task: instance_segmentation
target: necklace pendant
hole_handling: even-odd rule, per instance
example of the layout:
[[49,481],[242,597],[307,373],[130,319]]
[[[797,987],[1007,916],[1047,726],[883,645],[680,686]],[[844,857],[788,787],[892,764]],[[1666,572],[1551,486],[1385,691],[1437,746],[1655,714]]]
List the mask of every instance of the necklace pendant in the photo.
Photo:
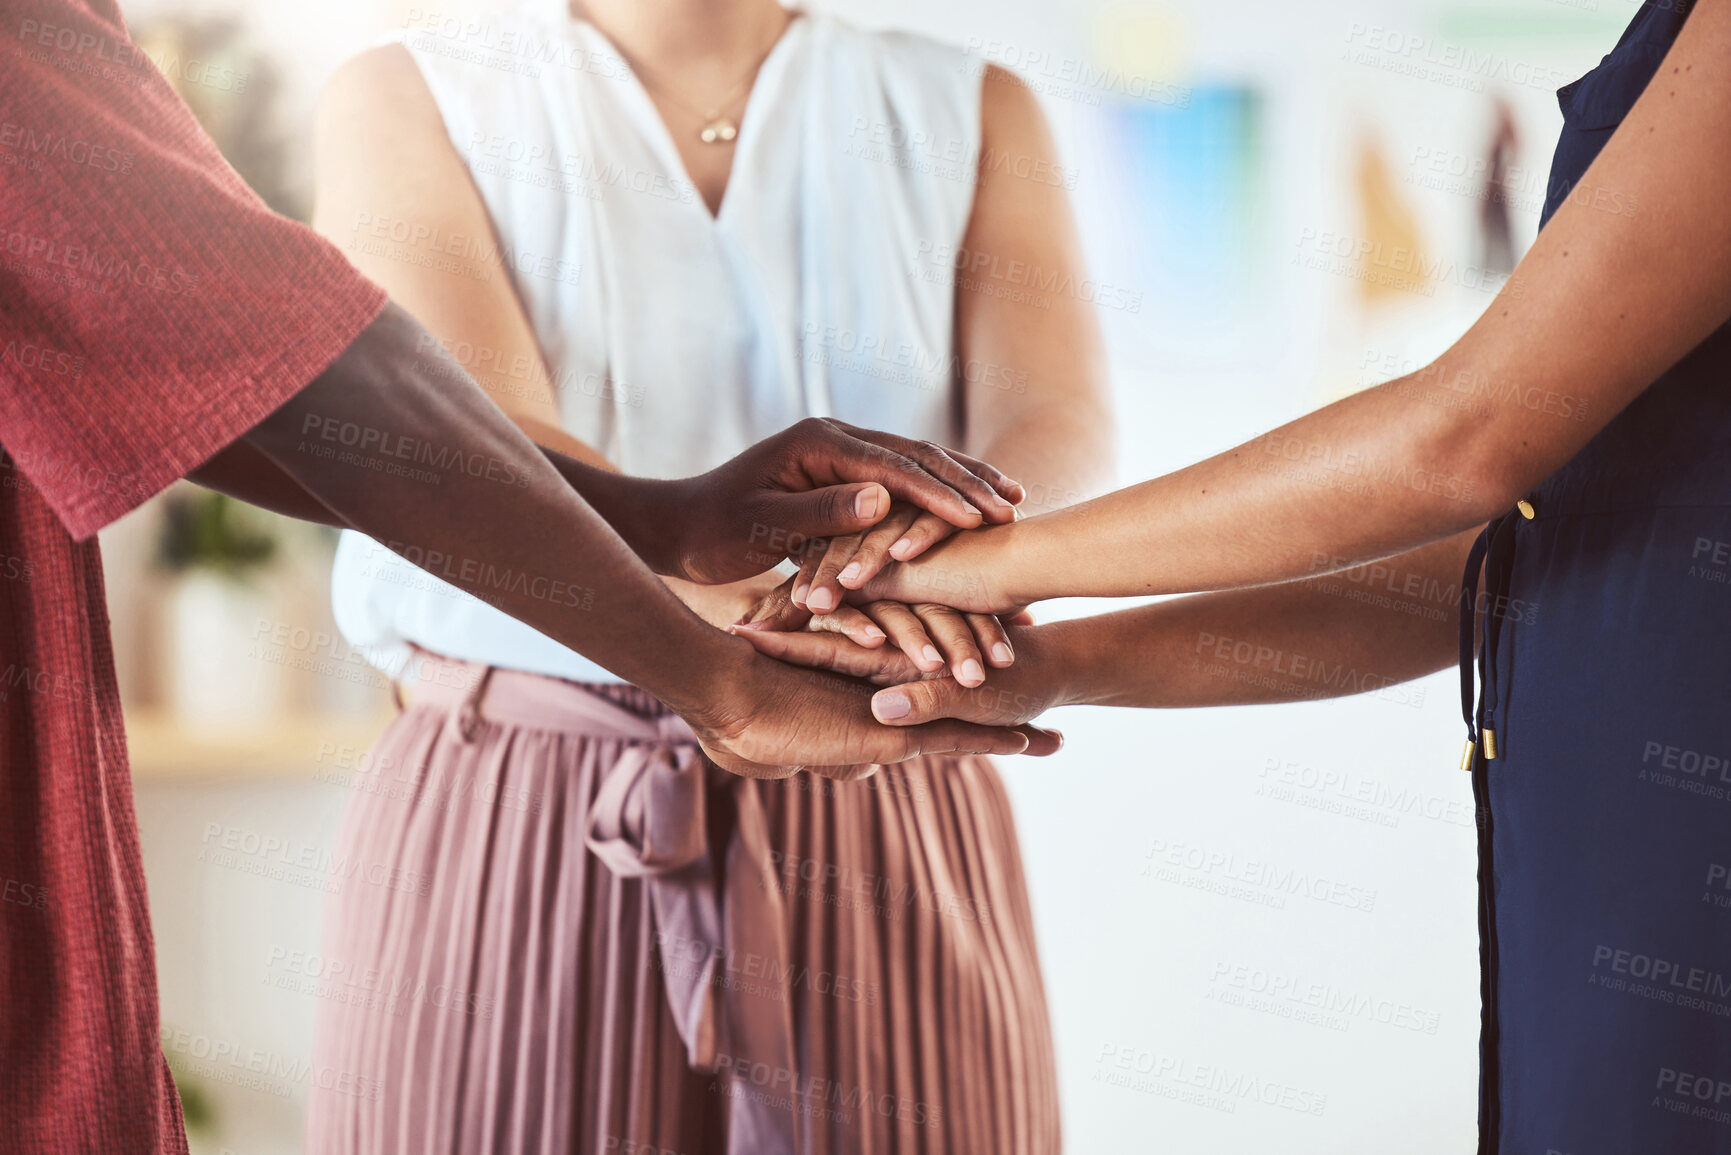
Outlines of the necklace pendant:
[[734,141],[738,134],[738,125],[726,116],[718,116],[701,127],[698,139],[707,144],[728,143]]

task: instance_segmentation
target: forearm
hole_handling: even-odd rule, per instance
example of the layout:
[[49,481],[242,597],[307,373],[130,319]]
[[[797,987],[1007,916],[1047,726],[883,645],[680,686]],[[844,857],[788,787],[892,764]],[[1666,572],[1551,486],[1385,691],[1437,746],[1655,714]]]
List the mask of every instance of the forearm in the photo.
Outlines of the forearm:
[[216,491],[282,515],[339,528],[348,528],[347,523],[322,504],[271,459],[244,440],[232,444],[201,467],[188,475],[189,479]]
[[1509,489],[1501,469],[1481,467],[1472,429],[1443,407],[1412,404],[1413,384],[1399,381],[1349,398],[1195,466],[1015,525],[981,532],[978,544],[987,579],[1013,605],[1062,596],[1130,596],[1239,588],[1312,576],[1319,551],[1345,567],[1389,557],[1479,525],[1510,507],[1519,494]]
[[614,469],[585,462],[555,448],[540,445],[542,453],[561,476],[654,573],[665,575],[679,575],[683,484],[676,481],[630,477]]
[[[1034,661],[1044,663],[1056,703],[1172,708],[1314,700],[1382,689],[1444,668],[1458,657],[1457,617],[1461,575],[1472,536],[1470,532],[1362,569],[1257,589],[1198,595],[1117,613],[1041,626]],[[1312,564],[1324,570],[1333,559],[1319,558]]]
[[1196,466],[1070,510],[978,536],[1001,539],[972,571],[1007,585],[1010,600],[1077,594],[1128,595],[1230,588],[1302,577],[1315,550],[1360,563],[1433,542],[1502,513],[1563,465],[1660,375],[1731,317],[1731,219],[1722,205],[1731,104],[1731,2],[1698,3],[1652,83],[1524,256],[1508,284],[1464,337],[1426,370],[1360,393]]
[[682,497],[682,484],[626,476],[596,450],[561,429],[535,419],[518,416],[512,419],[538,446],[558,471],[612,527],[682,602],[707,623],[722,628],[736,621],[782,580],[773,570],[734,582],[715,584],[696,583],[674,575],[680,555],[678,521],[689,513],[690,502]]
[[1086,500],[1109,489],[1114,481],[1115,456],[1110,406],[1101,395],[1078,403],[1063,399],[1049,404],[1020,407],[1004,421],[995,423],[988,436],[967,439],[966,452],[993,463],[1023,482],[1028,495],[1018,510],[1023,519],[1042,515]]
[[[447,372],[432,376],[412,354],[422,331],[414,320],[393,305],[326,372],[248,436],[247,440],[344,521],[468,592],[533,626],[681,709],[702,704],[706,678],[719,675],[740,644],[703,624],[676,599],[477,386],[453,384]],[[342,460],[345,443],[361,446]]]

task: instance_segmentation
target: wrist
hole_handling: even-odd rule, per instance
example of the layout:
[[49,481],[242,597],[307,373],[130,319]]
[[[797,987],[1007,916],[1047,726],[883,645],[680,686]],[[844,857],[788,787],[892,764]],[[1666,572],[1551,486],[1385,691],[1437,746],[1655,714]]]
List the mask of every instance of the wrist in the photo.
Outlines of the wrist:
[[1093,664],[1088,660],[1090,640],[1082,627],[1084,621],[1062,621],[1028,628],[1014,638],[1018,668],[1027,662],[1029,670],[1038,681],[1049,707],[1095,703],[1089,673]]
[[651,690],[685,720],[701,735],[730,735],[749,717],[761,668],[766,661],[748,641],[707,625],[694,635],[673,675]]
[[1048,515],[1020,521],[991,531],[994,549],[991,565],[996,585],[1011,606],[1024,606],[1066,595],[1051,567],[1045,563],[1045,554],[1053,537],[1051,530],[1052,518]]
[[618,478],[616,503],[626,524],[614,527],[650,569],[659,575],[690,580],[686,560],[689,555],[690,506],[685,481],[637,478],[613,475]]

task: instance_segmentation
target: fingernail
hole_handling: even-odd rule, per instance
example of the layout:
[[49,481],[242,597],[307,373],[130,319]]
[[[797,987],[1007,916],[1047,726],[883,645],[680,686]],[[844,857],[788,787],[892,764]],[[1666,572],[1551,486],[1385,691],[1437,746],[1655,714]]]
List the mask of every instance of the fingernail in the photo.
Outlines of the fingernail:
[[844,585],[851,586],[858,578],[862,568],[858,562],[850,562],[841,572],[838,576],[838,580]]
[[911,711],[911,701],[906,694],[898,691],[882,691],[873,698],[873,708],[876,715],[883,720],[896,720],[907,716]]
[[735,631],[740,630],[747,630],[760,631],[764,629],[767,624],[763,622],[736,622],[730,628]]
[[943,660],[941,653],[937,650],[935,646],[927,644],[923,649],[922,655],[927,662],[941,664]]
[[994,660],[1000,663],[1008,664],[1013,662],[1013,652],[1008,644],[1000,642],[993,646],[992,653]]
[[790,597],[793,603],[802,607],[805,605],[806,595],[809,589],[809,583],[796,583],[791,592]]
[[826,587],[820,587],[811,591],[807,601],[808,608],[821,613],[827,612],[835,608],[835,598],[832,592]]
[[979,516],[983,516],[980,510],[971,503],[964,501],[963,504],[964,511]]
[[971,658],[964,661],[961,665],[958,676],[958,680],[968,684],[977,684],[983,682],[985,677],[983,668],[977,660]]
[[882,491],[875,487],[860,491],[857,495],[854,504],[854,509],[857,516],[863,519],[874,519],[878,517],[881,503]]
[[900,559],[907,550],[911,549],[913,544],[910,539],[903,537],[893,544],[889,551],[891,555]]
[[884,639],[887,636],[884,631],[874,625],[866,627],[863,631],[864,636],[871,639],[878,640]]

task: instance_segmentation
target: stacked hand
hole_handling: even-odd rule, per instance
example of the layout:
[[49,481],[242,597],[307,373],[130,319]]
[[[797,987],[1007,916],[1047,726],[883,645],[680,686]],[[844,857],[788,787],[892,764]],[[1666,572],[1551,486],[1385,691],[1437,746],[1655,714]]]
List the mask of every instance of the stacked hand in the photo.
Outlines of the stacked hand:
[[[988,669],[1006,671],[1015,660],[1014,644],[997,616],[955,609],[944,596],[864,596],[867,582],[889,587],[892,573],[917,584],[939,571],[911,569],[910,563],[960,531],[1013,522],[1022,487],[989,465],[940,447],[824,420],[806,420],[701,477],[668,483],[636,521],[660,529],[656,569],[683,579],[760,594],[762,571],[789,555],[801,563],[800,573],[768,591],[741,620],[745,637],[830,639],[851,649],[775,651],[770,641],[749,661],[728,664],[725,684],[712,688],[704,708],[685,712],[715,762],[739,774],[781,778],[803,768],[840,778],[860,776],[873,766],[936,753],[1052,753],[1062,737],[1033,726],[986,725],[951,719],[884,726],[871,715],[871,690],[891,679],[941,678],[943,685],[979,688]],[[849,669],[853,649],[871,659]],[[639,553],[656,553],[645,532]]]
[[990,583],[993,535],[924,515],[909,503],[897,502],[881,523],[867,530],[816,542],[800,556],[800,572],[770,592],[733,627],[765,656],[883,688],[871,700],[875,719],[892,727],[929,727],[935,720],[948,719],[1039,733],[1042,747],[1061,737],[1026,725],[1058,701],[1055,690],[1041,681],[1041,633],[1011,595]]

